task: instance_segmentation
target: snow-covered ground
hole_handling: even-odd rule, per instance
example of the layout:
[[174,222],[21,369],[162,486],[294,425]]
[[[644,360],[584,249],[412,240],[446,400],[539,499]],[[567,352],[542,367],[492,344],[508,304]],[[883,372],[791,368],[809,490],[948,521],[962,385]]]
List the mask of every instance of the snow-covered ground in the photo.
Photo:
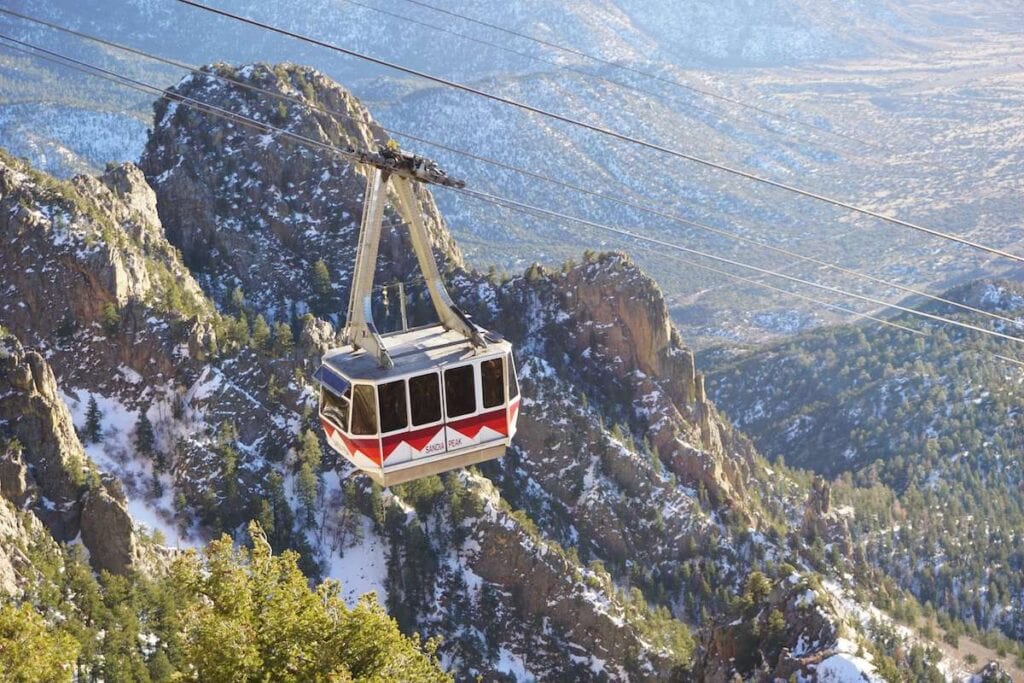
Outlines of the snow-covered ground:
[[360,516],[361,539],[356,543],[339,550],[326,549],[328,565],[326,576],[340,581],[343,598],[351,605],[362,595],[371,592],[375,592],[379,603],[384,605],[386,598],[385,582],[387,574],[387,560],[386,549],[381,538],[374,533],[372,522],[364,516]]
[[[854,652],[842,651],[847,648],[841,645],[840,652],[829,657],[817,665],[815,680],[830,683],[884,683],[884,679],[876,673],[874,666],[867,660],[858,656]],[[848,646],[856,648],[855,644],[846,642]],[[840,644],[844,641],[840,639]]]
[[124,114],[42,103],[0,105],[0,145],[13,155],[27,158],[35,167],[59,177],[67,177],[80,173],[94,173],[102,171],[106,162],[136,161],[145,142],[147,131],[147,123],[136,117]]
[[[834,581],[828,580],[823,582],[826,589],[838,602],[861,629],[869,630],[873,623],[882,624],[896,633],[909,645],[915,643],[930,647],[936,646],[936,644],[923,639],[908,627],[895,621],[892,617],[871,604],[865,605],[855,600],[847,590]],[[943,656],[937,665],[949,681],[956,681],[962,683],[970,683],[973,679],[973,673],[965,667],[961,661],[952,657],[944,648],[938,647]],[[839,673],[849,670],[835,663]],[[847,680],[841,678],[821,680]]]
[[[137,453],[134,441],[138,411],[130,409],[117,399],[71,388],[63,391],[62,396],[70,411],[76,428],[81,432],[86,422],[89,399],[94,397],[102,415],[101,426],[102,440],[98,443],[83,443],[88,456],[103,472],[113,474],[121,481],[128,499],[128,510],[135,522],[149,532],[159,531],[168,547],[198,547],[204,540],[181,528],[175,517],[173,480],[169,474],[159,474],[160,496],[153,495],[154,469],[150,459]],[[325,577],[339,580],[345,601],[353,605],[364,593],[375,592],[380,603],[384,603],[386,596],[387,555],[385,545],[375,532],[371,519],[358,515],[359,531],[336,543],[317,536],[312,530],[308,535],[311,545],[319,550],[326,567]],[[147,414],[154,427],[158,448],[169,450],[175,439],[186,431],[202,428],[202,417],[186,407],[184,422],[170,419],[170,401],[158,399],[152,402]],[[338,474],[332,470],[324,476],[324,493],[319,502],[324,509],[317,511],[317,518],[332,519],[332,506],[338,503],[341,488]],[[225,380],[220,372],[204,372],[186,394],[187,403],[206,397],[218,389]],[[299,504],[293,497],[290,502],[296,510]]]
[[[77,430],[81,432],[86,422],[89,399],[94,397],[102,415],[101,426],[102,441],[92,444],[83,439],[83,445],[88,456],[102,471],[116,476],[122,484],[128,500],[128,510],[136,524],[150,532],[157,531],[164,537],[164,544],[170,547],[195,547],[200,541],[182,528],[175,520],[173,483],[169,474],[159,474],[160,495],[155,495],[153,464],[149,459],[137,453],[134,444],[135,425],[138,418],[138,411],[127,408],[117,399],[72,388],[65,388],[61,393],[70,411]],[[168,402],[154,401],[146,414],[153,424],[158,449],[173,436],[174,422],[168,419],[170,410]]]

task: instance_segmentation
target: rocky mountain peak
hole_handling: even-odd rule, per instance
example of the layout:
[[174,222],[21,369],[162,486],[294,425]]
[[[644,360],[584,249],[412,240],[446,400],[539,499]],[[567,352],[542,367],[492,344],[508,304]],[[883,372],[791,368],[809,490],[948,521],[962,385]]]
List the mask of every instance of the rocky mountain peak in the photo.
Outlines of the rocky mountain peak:
[[566,273],[564,285],[572,311],[592,320],[596,326],[608,328],[599,341],[607,349],[606,353],[619,355],[624,361],[618,367],[622,369],[635,369],[650,375],[665,375],[666,360],[670,355],[670,340],[672,328],[661,290],[654,281],[645,275],[623,253],[605,253],[596,257],[591,267],[573,268]]
[[821,539],[826,544],[836,544],[846,555],[854,551],[846,513],[852,511],[839,509],[832,505],[832,487],[822,476],[815,476],[804,508],[802,531],[807,540]]
[[[159,212],[169,240],[181,249],[206,290],[220,303],[237,287],[242,289],[250,305],[273,319],[311,310],[324,317],[344,309],[360,217],[365,180],[360,170],[328,149],[294,142],[284,134],[258,131],[244,125],[162,100],[155,106],[154,128],[140,163],[157,194]],[[313,69],[285,64],[273,66],[260,63],[239,68],[218,64],[204,69],[210,76],[187,76],[170,91],[265,123],[319,145],[374,148],[390,138],[352,94]],[[418,271],[400,217],[392,208],[386,209],[378,271],[379,281],[399,279]],[[440,261],[458,266],[463,261],[428,190],[416,192]],[[328,282],[318,281],[318,262],[325,266]]]
[[754,450],[721,419],[705,395],[702,376],[695,370],[694,357],[674,329],[660,288],[623,253],[588,254],[582,264],[569,264],[559,273],[550,273],[541,268],[530,269],[523,279],[509,285],[525,290],[519,296],[545,309],[546,315],[532,317],[530,328],[519,332],[529,351],[535,335],[550,340],[543,351],[546,356],[566,359],[558,369],[582,384],[610,410],[609,417],[627,422],[649,441],[666,465],[690,485],[704,488],[714,502],[733,505],[741,499]]
[[79,176],[66,183],[38,173],[21,162],[6,156],[0,157],[0,205],[5,209],[0,217],[0,236],[15,248],[6,251],[0,261],[0,272],[9,294],[2,305],[3,323],[28,340],[52,343],[53,339],[111,319],[111,313],[133,302],[169,307],[171,294],[179,301],[186,299],[191,307],[201,306],[201,292],[183,266],[175,250],[164,239],[155,207],[156,199],[139,168],[129,164],[114,167],[101,177]]
[[[156,196],[139,167],[130,163],[108,166],[105,173],[97,178],[90,176],[76,176],[73,181],[81,188],[89,188],[105,208],[109,211],[116,222],[128,228],[135,228],[137,237],[142,240],[147,233],[163,236],[156,205]],[[110,194],[100,191],[97,182],[106,188]]]

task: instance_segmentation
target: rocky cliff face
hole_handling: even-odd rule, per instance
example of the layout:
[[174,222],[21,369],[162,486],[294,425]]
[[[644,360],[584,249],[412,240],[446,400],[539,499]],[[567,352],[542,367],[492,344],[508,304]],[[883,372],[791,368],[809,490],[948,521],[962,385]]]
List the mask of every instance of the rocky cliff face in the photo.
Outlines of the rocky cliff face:
[[821,477],[815,477],[805,506],[801,529],[806,540],[812,542],[817,539],[829,545],[835,544],[844,554],[848,555],[853,552],[853,544],[847,519],[843,512],[833,507],[831,485]]
[[10,327],[30,329],[40,339],[54,338],[58,330],[65,333],[101,319],[106,303],[120,308],[132,301],[163,303],[167,278],[179,281],[184,296],[196,298],[199,292],[164,238],[155,207],[155,197],[138,168],[128,164],[115,167],[99,178],[80,176],[69,182],[59,182],[37,173],[20,162],[6,157],[0,160],[0,197],[6,210],[0,220],[0,236],[14,247],[0,263],[0,271],[10,295],[3,308],[5,320]]
[[[216,490],[228,487],[223,482],[212,491],[209,482],[222,476],[224,467],[218,452],[218,428],[223,421],[241,443],[255,444],[253,456],[282,458],[295,438],[291,424],[298,420],[300,388],[292,382],[295,364],[287,358],[271,359],[226,334],[240,325],[221,316],[185,267],[177,249],[168,242],[156,210],[156,197],[138,168],[129,164],[112,168],[100,178],[78,177],[69,182],[56,181],[6,156],[0,159],[0,235],[15,247],[0,254],[0,271],[7,296],[0,306],[0,324],[41,351],[56,374],[61,398],[67,399],[82,428],[90,397],[104,404],[99,443],[89,447],[104,468],[119,475],[132,498],[163,498],[158,515],[174,523],[176,497],[161,495],[169,490],[182,494],[187,508],[203,510],[208,520],[220,518]],[[258,467],[240,472],[237,501],[224,512],[225,526],[232,527],[254,516],[267,469]],[[146,411],[155,424],[155,447],[162,454],[157,463],[151,453],[135,465],[134,423],[140,411]],[[300,358],[313,345],[321,347],[332,334],[312,320],[306,327],[297,326],[293,347]],[[99,514],[109,514],[113,505],[102,495],[89,498]],[[273,406],[267,395],[272,376],[279,387]],[[244,339],[250,334],[247,325],[240,333]]]
[[[176,346],[188,341],[189,333],[177,308],[202,318],[213,312],[173,248],[165,241],[155,209],[155,198],[138,168],[128,165],[113,168],[100,178],[80,177],[65,183],[40,174],[5,155],[0,160],[0,239],[12,246],[0,256],[0,273],[6,293],[0,309],[0,322],[26,343],[43,347],[64,381],[81,374],[124,367],[153,382],[174,375]],[[152,313],[160,313],[167,325],[153,325]]]
[[25,551],[32,538],[45,538],[46,535],[42,525],[34,515],[18,511],[17,506],[5,498],[0,498],[0,594],[8,596],[17,596],[22,590],[26,580],[32,574],[32,562]]
[[[154,128],[140,163],[158,196],[158,208],[169,240],[183,251],[186,260],[215,301],[224,303],[235,286],[242,288],[252,307],[277,320],[312,309],[322,316],[338,315],[347,305],[348,281],[354,261],[355,238],[360,221],[365,180],[358,169],[328,150],[298,144],[281,135],[255,133],[251,128],[165,101],[157,102]],[[189,76],[171,91],[227,111],[234,111],[319,144],[374,149],[390,139],[353,95],[313,69],[288,65],[253,64],[239,69],[224,65],[208,67],[209,77]],[[391,206],[385,212],[378,281],[400,279],[417,269],[401,219]],[[462,260],[428,191],[419,193],[421,211],[441,260],[457,266]],[[316,290],[313,266],[322,258],[330,274],[333,290],[326,292]],[[295,98],[299,103],[279,100],[251,88]]]
[[7,445],[8,464],[20,463],[21,469],[10,479],[26,483],[14,492],[16,498],[24,498],[34,489],[38,490],[37,510],[59,540],[69,540],[78,534],[80,512],[79,499],[85,484],[87,465],[85,455],[76,435],[67,409],[59,397],[53,374],[38,353],[24,351],[12,338],[5,341],[3,364],[2,404],[3,424],[8,441],[16,440],[22,447]]
[[4,498],[30,511],[44,523],[52,536],[59,541],[70,541],[80,534],[94,567],[117,573],[127,572],[140,557],[133,529],[119,486],[112,482],[103,482],[87,458],[77,437],[67,408],[58,394],[53,372],[39,354],[25,350],[11,337],[0,340],[0,439],[3,443]]
[[[459,523],[465,539],[457,551],[466,568],[485,582],[489,590],[508,597],[499,601],[493,614],[480,614],[480,629],[506,631],[498,640],[515,656],[530,664],[532,670],[567,671],[575,669],[576,678],[587,678],[598,673],[637,680],[666,680],[675,675],[681,675],[689,665],[678,642],[671,637],[680,630],[667,627],[643,604],[631,603],[630,596],[614,587],[611,576],[601,569],[581,567],[577,559],[543,536],[524,517],[513,515],[493,485],[485,477],[464,476],[468,496],[475,497],[478,514]],[[535,630],[536,623],[546,624],[543,629]]]
[[843,680],[882,681],[856,632],[851,626],[851,620],[843,606],[814,580],[794,574],[771,587],[767,595],[733,622],[713,629],[708,633],[699,668],[707,683],[725,683],[739,678],[750,681],[807,680]]
[[[739,514],[747,514],[742,498],[755,461],[753,448],[721,419],[704,393],[703,378],[695,369],[693,356],[672,327],[665,302],[657,285],[622,254],[603,254],[554,274],[539,268],[486,292],[479,283],[462,289],[466,306],[477,311],[477,316],[519,343],[527,382],[532,387],[555,375],[591,400],[605,421],[619,423],[638,441],[645,441],[661,463],[689,487],[706,491],[713,503],[735,508]],[[534,431],[528,421],[521,437],[539,447],[550,435]],[[529,364],[535,357],[550,366],[535,368]],[[543,407],[548,408],[558,399],[545,396]]]

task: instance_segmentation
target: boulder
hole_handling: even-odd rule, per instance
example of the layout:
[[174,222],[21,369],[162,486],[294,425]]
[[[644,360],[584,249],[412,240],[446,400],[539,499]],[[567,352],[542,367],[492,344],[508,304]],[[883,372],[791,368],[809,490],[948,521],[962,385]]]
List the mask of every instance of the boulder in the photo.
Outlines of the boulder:
[[124,574],[131,570],[138,559],[140,554],[133,528],[132,520],[123,501],[116,498],[103,486],[90,488],[82,498],[81,531],[82,541],[90,552],[90,562],[94,569],[108,571],[115,574]]
[[23,505],[29,494],[29,477],[26,464],[22,456],[22,450],[20,444],[16,442],[10,442],[0,447],[0,497],[12,502],[15,506],[19,507]]

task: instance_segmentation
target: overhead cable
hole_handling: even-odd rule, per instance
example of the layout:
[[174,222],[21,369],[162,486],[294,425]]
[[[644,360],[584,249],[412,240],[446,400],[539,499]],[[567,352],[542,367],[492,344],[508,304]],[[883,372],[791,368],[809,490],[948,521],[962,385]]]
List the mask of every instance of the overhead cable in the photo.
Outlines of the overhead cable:
[[[622,229],[483,192],[468,189],[446,188],[499,206],[569,221],[629,238],[701,257],[823,290],[839,295],[859,299],[877,305],[1002,339],[1024,343],[1022,339],[962,322],[826,285],[682,246]],[[325,150],[354,163],[360,163],[360,156],[353,151],[315,140],[297,133],[239,114],[151,84],[146,83],[0,33],[0,38],[30,49],[27,50],[9,45],[3,46],[24,54],[45,59],[146,93],[156,93],[168,99],[217,117],[266,133],[274,133],[309,147]]]
[[634,137],[600,125],[588,123],[503,96],[366,54],[248,17],[192,0],[175,0],[180,3],[252,26],[288,37],[442,85],[600,134],[698,164],[716,170],[882,221],[970,247],[993,255],[1024,263],[1024,257],[962,237],[908,221],[842,200],[735,168],[657,143]]

